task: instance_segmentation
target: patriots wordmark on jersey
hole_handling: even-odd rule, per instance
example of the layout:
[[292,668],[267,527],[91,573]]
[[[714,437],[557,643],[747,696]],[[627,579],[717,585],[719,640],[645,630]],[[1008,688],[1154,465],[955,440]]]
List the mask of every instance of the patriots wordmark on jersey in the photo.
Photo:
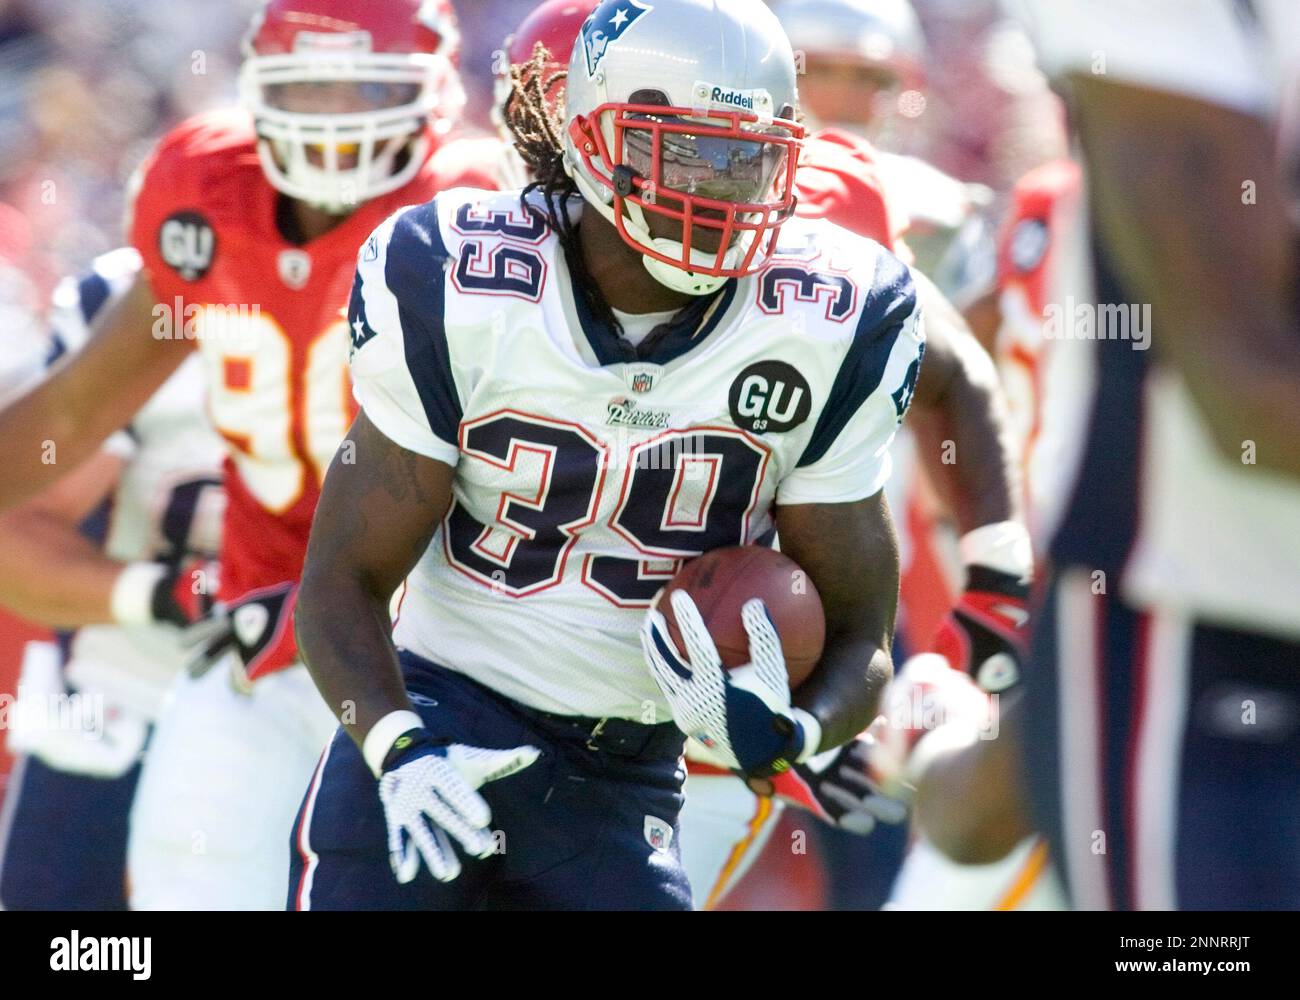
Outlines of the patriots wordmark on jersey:
[[653,595],[687,558],[717,547],[761,541],[772,534],[774,505],[850,502],[875,495],[889,476],[889,445],[910,401],[925,343],[910,272],[881,246],[821,221],[788,221],[777,252],[763,269],[693,303],[635,348],[596,320],[572,282],[557,238],[542,216],[524,208],[518,194],[457,189],[391,216],[362,247],[349,310],[354,395],[370,420],[396,444],[457,468],[452,506],[410,579],[394,636],[396,644],[470,676],[522,703],[553,712],[657,721],[666,717],[660,693],[644,665],[636,630]]

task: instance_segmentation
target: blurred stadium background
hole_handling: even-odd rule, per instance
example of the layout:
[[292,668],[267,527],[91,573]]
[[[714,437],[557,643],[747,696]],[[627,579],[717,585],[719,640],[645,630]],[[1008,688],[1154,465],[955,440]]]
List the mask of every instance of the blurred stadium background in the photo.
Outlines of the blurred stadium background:
[[[179,121],[203,108],[234,102],[240,40],[258,0],[0,0],[0,243],[0,347],[31,336],[57,279],[86,267],[93,257],[123,243],[122,220],[128,179],[154,140]],[[1001,14],[997,0],[914,0],[928,47],[922,103],[910,105],[903,152],[919,156],[962,181],[986,185],[993,197],[983,210],[995,230],[1013,184],[1030,169],[1065,154],[1064,122],[1060,106],[1036,68],[1028,38]],[[461,70],[468,97],[465,131],[489,132],[494,57],[504,38],[535,3],[531,0],[455,0],[462,36]],[[726,908],[809,909],[825,907],[830,890],[821,867],[795,862],[788,850],[770,848],[790,842],[785,830],[777,830],[760,865],[769,877],[753,878],[727,902]],[[13,692],[22,644],[40,632],[0,611],[0,691]],[[0,791],[10,761],[0,755]]]

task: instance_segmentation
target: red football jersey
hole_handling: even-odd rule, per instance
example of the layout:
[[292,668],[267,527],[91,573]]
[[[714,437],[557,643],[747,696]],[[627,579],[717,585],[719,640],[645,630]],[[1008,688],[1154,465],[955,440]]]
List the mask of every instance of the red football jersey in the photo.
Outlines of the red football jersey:
[[899,239],[910,223],[906,211],[895,201],[891,201],[878,172],[875,150],[866,140],[838,129],[825,129],[807,138],[796,173],[797,215],[809,218],[824,218],[848,230],[875,240],[895,253],[900,251]]
[[1045,350],[1049,346],[1043,339],[1043,319],[1049,296],[1048,283],[1062,227],[1081,193],[1081,171],[1072,161],[1053,161],[1026,174],[1013,188],[1013,206],[999,238],[997,283],[1002,320],[996,353],[1022,469],[1022,482],[1028,485],[1029,458],[1038,436],[1042,409],[1041,386]]
[[276,224],[280,195],[266,180],[258,161],[251,119],[243,111],[205,113],[184,123],[165,136],[141,168],[129,238],[141,254],[157,303],[154,336],[183,336],[194,341],[203,357],[211,421],[229,446],[226,468],[227,507],[222,549],[221,597],[228,602],[256,589],[299,579],[322,478],[356,412],[348,378],[349,332],[345,314],[359,247],[385,218],[403,205],[427,201],[440,191],[455,186],[496,187],[495,162],[477,163],[452,142],[435,151],[412,181],[396,191],[367,202],[331,231],[301,246],[286,241]]

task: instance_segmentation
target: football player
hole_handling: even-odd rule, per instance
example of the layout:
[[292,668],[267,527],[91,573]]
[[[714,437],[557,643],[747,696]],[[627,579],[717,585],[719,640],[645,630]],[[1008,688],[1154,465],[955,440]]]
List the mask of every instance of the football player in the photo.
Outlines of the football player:
[[[8,749],[21,754],[11,779],[0,829],[0,905],[7,909],[125,909],[128,820],[149,731],[163,705],[165,692],[189,656],[180,629],[196,621],[216,584],[213,570],[224,503],[220,487],[221,441],[205,420],[200,359],[191,356],[122,431],[113,434],[99,451],[29,503],[0,517],[0,602],[29,620],[66,630],[59,643],[29,644],[15,704],[9,710]],[[126,248],[98,257],[86,277],[64,281],[55,292],[48,364],[83,348],[94,316],[133,284],[142,265],[138,253]]]
[[1035,525],[1042,530],[1053,563],[1026,685],[1025,755],[1038,818],[1077,907],[1127,909],[1296,909],[1300,900],[1300,684],[1300,622],[1294,597],[1300,587],[1300,448],[1300,344],[1294,295],[1297,155],[1295,94],[1300,75],[1300,9],[1286,0],[1033,2],[1022,4],[1044,68],[1067,94],[1083,153],[1086,197],[1054,267],[1042,430],[1032,460]]
[[[253,20],[240,73],[241,108],[199,116],[177,127],[161,141],[139,172],[130,235],[145,264],[139,278],[102,314],[88,348],[0,416],[0,456],[9,472],[0,486],[0,506],[34,492],[89,454],[104,437],[127,422],[154,390],[198,346],[212,421],[227,445],[225,525],[219,597],[228,626],[208,648],[209,667],[178,684],[137,793],[130,869],[134,906],[179,908],[280,907],[289,864],[284,846],[304,784],[335,723],[298,661],[289,621],[321,478],[353,416],[346,367],[351,331],[344,313],[357,245],[389,213],[459,182],[493,186],[492,164],[479,167],[449,135],[463,104],[454,62],[458,43],[454,16],[446,0],[270,0]],[[40,462],[45,442],[57,449],[57,466]]]
[[[767,10],[741,0],[605,0],[584,24],[567,73],[564,117],[552,116],[543,79],[532,74],[509,109],[517,148],[536,180],[521,192],[455,191],[391,217],[361,249],[352,300],[354,390],[362,410],[327,477],[307,559],[297,620],[299,641],[327,703],[353,706],[311,783],[298,823],[293,899],[298,907],[690,907],[678,850],[683,731],[710,745],[723,766],[761,780],[851,740],[871,720],[889,656],[899,564],[882,487],[889,474],[888,446],[914,395],[924,345],[911,272],[879,245],[824,223],[792,218],[800,141],[793,51]],[[774,531],[819,590],[827,613],[827,652],[792,703],[777,634],[758,603],[745,610],[754,669],[727,677],[689,599],[673,604],[692,639],[675,649],[650,601],[686,558],[717,547],[766,541]],[[406,578],[406,593],[391,635],[388,596]]]
[[[900,822],[904,806],[875,794],[866,775],[865,744],[854,744],[820,762],[821,768],[780,776],[774,782],[776,797],[758,796],[723,768],[716,767],[704,749],[688,743],[689,780],[682,852],[698,908],[717,906],[745,874],[775,828],[785,802],[799,803],[844,828],[867,833],[878,816]],[[918,278],[933,307],[928,316],[927,360],[918,383],[914,416],[925,410],[965,459],[958,465],[941,463],[939,444],[927,451],[936,478],[952,484],[964,526],[970,530],[1011,521],[1017,508],[995,376],[985,356],[941,294],[923,278]],[[866,142],[845,143],[819,137],[806,141],[796,179],[797,213],[810,218],[826,218],[893,249],[906,229],[906,217],[889,201],[877,171],[875,150]],[[575,39],[594,1],[550,0],[529,13],[504,47],[524,88],[535,78],[541,94],[553,102],[560,93]],[[1000,651],[1000,647],[955,657],[965,670],[973,659],[978,668]],[[500,119],[505,121],[515,91],[499,85]],[[1026,570],[1018,562],[1014,567],[1017,579]]]

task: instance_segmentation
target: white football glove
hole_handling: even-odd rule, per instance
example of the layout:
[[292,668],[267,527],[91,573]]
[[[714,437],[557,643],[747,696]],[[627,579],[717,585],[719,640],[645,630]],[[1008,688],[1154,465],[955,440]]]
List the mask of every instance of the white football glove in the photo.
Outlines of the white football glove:
[[751,777],[767,777],[784,771],[815,753],[821,738],[821,724],[807,711],[792,707],[789,681],[780,639],[761,599],[752,599],[742,606],[742,621],[749,640],[751,663],[731,671],[724,668],[716,647],[695,604],[687,593],[679,589],[670,594],[673,612],[686,649],[685,662],[674,647],[664,615],[652,606],[641,628],[641,642],[651,672],[669,704],[679,730],[708,748],[724,765]]
[[105,779],[119,778],[140,760],[148,735],[148,723],[141,717],[92,691],[70,691],[64,683],[59,649],[54,643],[32,642],[26,645],[15,702],[8,709],[7,749],[13,755],[31,754],[54,770]]
[[447,883],[459,875],[462,869],[448,836],[455,838],[469,855],[484,859],[494,851],[490,808],[476,789],[526,768],[536,761],[541,751],[529,745],[506,750],[487,749],[458,744],[438,746],[427,733],[408,733],[399,738],[393,747],[401,752],[383,772],[378,787],[387,822],[390,863],[399,883],[409,883],[416,877],[422,857],[434,878]]

